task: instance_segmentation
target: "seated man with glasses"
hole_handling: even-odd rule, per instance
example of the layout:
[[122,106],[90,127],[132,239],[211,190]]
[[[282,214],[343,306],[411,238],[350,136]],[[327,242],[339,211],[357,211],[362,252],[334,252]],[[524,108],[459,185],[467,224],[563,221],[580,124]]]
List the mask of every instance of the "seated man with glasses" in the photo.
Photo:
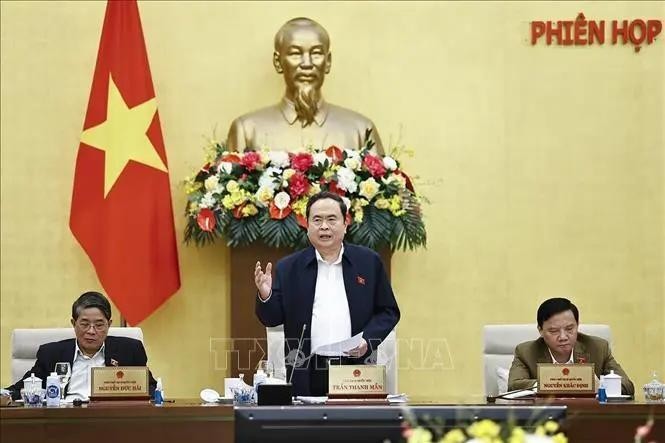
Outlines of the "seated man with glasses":
[[[147,366],[147,357],[142,342],[133,338],[111,336],[107,335],[112,322],[110,302],[99,292],[85,292],[73,303],[71,324],[74,328],[75,338],[44,344],[39,348],[34,366],[16,383],[9,388],[14,399],[19,399],[24,379],[32,373],[41,379],[44,386],[49,374],[54,371],[56,363],[69,362],[71,366],[71,377],[65,388],[65,394],[69,397],[87,400],[90,394],[90,368],[106,366]],[[151,373],[149,374],[150,394],[154,393],[156,382]]]

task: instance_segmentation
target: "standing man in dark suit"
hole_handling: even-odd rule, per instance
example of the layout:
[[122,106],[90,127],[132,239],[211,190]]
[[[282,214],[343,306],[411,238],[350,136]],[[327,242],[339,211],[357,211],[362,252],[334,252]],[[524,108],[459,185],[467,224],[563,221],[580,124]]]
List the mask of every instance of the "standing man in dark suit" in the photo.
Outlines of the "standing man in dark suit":
[[[9,388],[14,399],[20,398],[20,391],[23,387],[23,380],[32,373],[43,380],[41,385],[45,386],[46,378],[53,371],[57,362],[69,362],[71,366],[71,377],[65,389],[65,394],[86,400],[90,395],[90,368],[106,366],[147,366],[147,357],[142,342],[132,338],[108,336],[108,331],[112,322],[110,302],[99,292],[85,292],[72,304],[72,323],[76,338],[49,343],[40,346],[34,366],[17,382]],[[149,373],[150,394],[152,395],[156,386],[156,382],[151,373]]]
[[[307,235],[312,246],[288,256],[277,263],[275,277],[272,279],[272,264],[268,263],[264,273],[258,261],[255,268],[255,281],[258,292],[256,311],[258,317],[265,326],[284,325],[286,361],[288,377],[295,370],[292,380],[294,393],[298,395],[326,395],[328,391],[328,364],[362,364],[371,361],[378,346],[396,325],[401,316],[389,281],[379,255],[368,248],[343,243],[346,227],[347,206],[339,195],[323,191],[309,199],[306,212],[308,222]],[[362,343],[345,356],[329,357],[310,353],[321,346],[350,338],[362,331]],[[297,358],[299,338],[303,332],[302,355],[310,358]]]

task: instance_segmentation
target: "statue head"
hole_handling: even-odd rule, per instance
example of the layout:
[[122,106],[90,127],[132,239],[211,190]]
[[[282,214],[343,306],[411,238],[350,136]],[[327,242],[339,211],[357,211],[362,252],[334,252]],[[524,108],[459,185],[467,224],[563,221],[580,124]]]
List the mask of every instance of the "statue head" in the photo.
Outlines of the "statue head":
[[295,18],[285,23],[279,30],[275,36],[273,62],[275,68],[278,73],[283,75],[286,85],[286,97],[294,103],[297,116],[304,127],[312,123],[317,112],[321,96],[321,88],[323,84],[325,75],[329,73],[331,64],[330,42],[328,34],[320,24],[308,18]]

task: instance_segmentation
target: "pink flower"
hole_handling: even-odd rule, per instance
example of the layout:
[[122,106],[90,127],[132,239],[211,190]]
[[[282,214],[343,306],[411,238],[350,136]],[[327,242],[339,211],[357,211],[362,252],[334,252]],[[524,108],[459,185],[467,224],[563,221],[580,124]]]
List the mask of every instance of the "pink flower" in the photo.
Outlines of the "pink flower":
[[308,180],[305,175],[301,172],[297,172],[293,174],[289,180],[289,185],[288,189],[291,196],[294,200],[308,192],[310,185]]
[[370,154],[366,156],[363,160],[363,166],[375,177],[380,177],[385,174],[386,170],[383,164],[383,161],[379,157]]
[[257,168],[257,167],[261,162],[261,158],[260,154],[254,151],[247,151],[243,156],[240,162],[247,170],[252,171]]
[[313,164],[313,158],[311,154],[307,153],[300,153],[293,156],[291,160],[291,167],[298,171],[304,172],[308,170]]

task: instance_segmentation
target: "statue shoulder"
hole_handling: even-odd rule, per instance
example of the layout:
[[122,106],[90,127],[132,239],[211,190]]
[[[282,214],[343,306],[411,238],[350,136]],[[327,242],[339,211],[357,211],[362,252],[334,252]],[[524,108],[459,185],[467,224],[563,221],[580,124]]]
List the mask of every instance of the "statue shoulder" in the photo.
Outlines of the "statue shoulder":
[[255,124],[260,123],[267,120],[272,121],[276,118],[281,117],[281,113],[280,109],[278,105],[272,105],[266,107],[255,110],[242,115],[233,120],[232,125],[251,125]]
[[373,122],[367,117],[360,113],[353,110],[336,105],[332,104],[328,104],[329,112],[329,118],[350,124],[352,123],[356,125],[361,128],[368,128],[374,126]]

